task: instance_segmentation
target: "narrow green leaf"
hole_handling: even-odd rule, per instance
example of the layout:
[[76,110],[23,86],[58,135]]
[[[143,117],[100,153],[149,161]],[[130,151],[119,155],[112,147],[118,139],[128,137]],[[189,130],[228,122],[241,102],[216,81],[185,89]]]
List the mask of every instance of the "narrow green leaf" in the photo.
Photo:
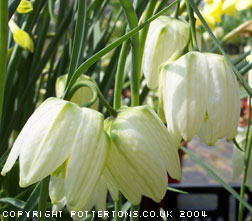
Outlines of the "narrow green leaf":
[[59,27],[58,31],[51,42],[50,43],[39,63],[37,67],[34,71],[34,73],[27,83],[27,85],[21,96],[20,100],[19,100],[17,109],[14,113],[12,118],[8,118],[8,124],[5,129],[1,131],[3,134],[0,141],[0,146],[2,149],[4,145],[8,139],[11,132],[17,120],[19,119],[21,111],[24,106],[24,104],[26,100],[27,95],[29,94],[31,89],[35,84],[43,69],[47,63],[55,49],[56,48],[59,41],[66,30],[69,24],[71,16],[72,16],[72,8],[70,8],[68,12],[62,21]]
[[168,191],[175,192],[183,194],[187,194],[189,193],[175,188],[173,188],[168,186],[167,189]]
[[252,69],[252,63],[248,63],[247,65],[240,70],[240,73],[241,75],[245,75],[248,71]]
[[252,207],[242,198],[240,196],[233,188],[224,181],[211,169],[202,161],[193,153],[187,149],[183,147],[180,148],[184,151],[182,152],[184,152],[189,155],[189,156],[194,162],[198,164],[210,175],[220,184],[229,192],[238,200],[251,212],[252,212]]
[[236,147],[237,148],[241,151],[244,152],[244,151],[239,145],[235,138],[233,138],[232,142],[233,140],[233,142]]
[[248,56],[251,52],[251,50],[248,51],[243,53],[239,55],[233,59],[232,58],[232,62],[235,66],[236,65],[239,63]]
[[240,91],[240,99],[242,99],[249,96],[248,92],[243,88],[241,88]]
[[64,96],[65,96],[73,85],[80,75],[86,71],[89,67],[97,61],[103,56],[112,50],[117,47],[125,41],[134,35],[147,25],[160,16],[166,12],[176,4],[178,0],[176,0],[164,9],[158,13],[153,16],[145,22],[133,29],[124,35],[113,42],[103,49],[98,52],[79,66],[79,67],[74,74],[66,88]]
[[7,57],[8,37],[8,7],[7,0],[3,0],[1,1],[0,2],[0,47],[0,58],[1,56],[0,63],[0,124],[1,122],[2,114],[2,110],[4,95],[4,86],[7,64]]
[[125,203],[124,203],[121,209],[121,210],[123,213],[128,211],[130,208],[132,204],[128,201]]
[[6,198],[0,198],[0,203],[5,203],[10,204],[20,209],[23,209],[25,205],[25,202],[21,200],[9,197],[4,197]]
[[[9,12],[8,15],[9,13],[8,18],[9,20],[15,12],[20,2],[20,0],[8,0],[8,11]],[[3,0],[2,2],[4,2]],[[6,1],[7,3],[7,0]]]
[[71,57],[69,69],[68,73],[67,82],[69,82],[73,74],[77,67],[79,59],[80,59],[82,46],[84,38],[86,19],[86,1],[80,0],[78,1],[78,5],[77,18],[74,36],[73,48]]
[[24,207],[23,208],[23,213],[19,218],[18,216],[17,221],[25,221],[27,219],[26,214],[24,211],[32,211],[34,207],[38,202],[39,197],[40,193],[40,183],[38,183],[35,187],[33,191],[27,201]]
[[7,149],[3,155],[1,156],[0,161],[0,168],[2,168],[4,163],[5,163],[6,160],[9,154],[10,150],[11,149]]

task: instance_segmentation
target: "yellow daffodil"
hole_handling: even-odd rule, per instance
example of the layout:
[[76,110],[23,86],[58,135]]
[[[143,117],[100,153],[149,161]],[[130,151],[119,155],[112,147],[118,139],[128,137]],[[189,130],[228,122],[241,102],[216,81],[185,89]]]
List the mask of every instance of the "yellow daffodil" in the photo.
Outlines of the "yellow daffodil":
[[[203,17],[206,21],[210,28],[213,29],[215,25],[215,23],[220,22],[221,22],[221,18],[222,14],[226,14],[230,16],[235,16],[238,9],[239,10],[243,10],[248,8],[252,6],[252,0],[213,0],[209,1],[205,0],[205,5],[203,11],[201,13]],[[201,21],[197,18],[196,24],[198,25],[202,25]]]
[[17,12],[21,14],[26,14],[31,12],[32,10],[33,12],[33,7],[31,1],[25,0],[21,0],[20,4],[18,5]]
[[225,0],[222,7],[223,13],[224,14],[226,14],[230,16],[235,16],[236,14],[236,4],[240,1],[238,0]]
[[33,41],[30,37],[28,33],[20,29],[13,20],[14,19],[10,19],[9,23],[9,27],[11,31],[13,34],[13,38],[16,43],[21,47],[28,51],[33,52],[34,50],[34,46]]

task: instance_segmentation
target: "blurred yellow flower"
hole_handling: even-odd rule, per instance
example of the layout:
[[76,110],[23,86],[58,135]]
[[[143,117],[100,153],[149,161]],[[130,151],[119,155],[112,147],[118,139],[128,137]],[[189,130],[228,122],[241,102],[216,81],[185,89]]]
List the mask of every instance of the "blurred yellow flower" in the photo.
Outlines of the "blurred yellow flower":
[[28,33],[20,29],[12,19],[11,19],[8,24],[10,29],[13,34],[13,38],[16,43],[21,47],[28,51],[33,52],[34,50],[34,46],[33,41],[30,37]]
[[244,10],[249,8],[252,7],[252,0],[239,0],[236,5],[236,9],[239,10]]
[[[206,22],[210,28],[211,29],[213,29],[215,25],[215,23],[216,23],[214,18],[211,16],[203,12],[201,12],[201,14]],[[196,20],[196,25],[202,25],[202,23],[198,17]]]
[[[238,9],[239,10],[243,10],[247,9],[252,6],[252,0],[205,0],[205,5],[203,11],[201,13],[203,17],[206,21],[210,28],[213,29],[215,25],[216,22],[221,22],[221,18],[222,14],[226,14],[230,16],[235,16]],[[197,17],[196,25],[202,25],[201,21]]]
[[33,7],[31,2],[27,0],[21,0],[20,4],[18,5],[17,12],[21,14],[31,13],[29,12],[33,11]]
[[230,16],[235,16],[236,14],[236,5],[238,1],[239,3],[239,0],[226,0],[224,1],[223,2],[223,7],[222,5],[223,14],[226,14]]
[[216,23],[221,21],[222,7],[223,3],[222,0],[215,0],[210,3],[206,3],[205,7],[204,8],[204,13],[208,15],[214,19]]

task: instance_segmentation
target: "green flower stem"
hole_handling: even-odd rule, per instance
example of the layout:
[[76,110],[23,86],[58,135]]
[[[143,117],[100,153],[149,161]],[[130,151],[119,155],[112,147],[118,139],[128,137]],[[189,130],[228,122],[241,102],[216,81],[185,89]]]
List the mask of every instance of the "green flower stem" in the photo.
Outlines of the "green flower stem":
[[199,18],[205,28],[208,32],[210,36],[214,41],[216,45],[219,49],[220,51],[226,59],[238,79],[250,96],[252,96],[252,90],[246,81],[239,72],[234,65],[233,65],[231,60],[222,47],[219,42],[214,35],[209,27],[193,1],[194,0],[188,0],[188,2],[192,8]]
[[[141,61],[140,56],[140,46],[139,35],[137,32],[137,34],[133,36],[131,40],[133,41],[131,42],[132,48],[132,71],[130,80],[131,94],[131,106],[138,106],[139,104],[139,98],[140,78]],[[130,0],[120,0],[121,5],[125,13],[130,29],[133,29],[138,26],[138,19],[132,4],[131,4]],[[138,211],[138,207],[132,206],[131,209],[133,211]],[[131,220],[138,220],[138,218],[131,217]]]
[[[139,63],[140,67],[142,66],[142,62],[144,50],[146,40],[149,28],[149,25],[146,26],[146,27],[141,30],[140,35],[140,54],[139,61],[140,59]],[[143,22],[144,22],[150,18],[153,14],[157,1],[158,0],[150,0],[150,1],[146,10],[146,12]]]
[[92,96],[91,100],[81,106],[84,107],[89,107],[95,103],[97,99],[98,93],[96,88],[94,84],[90,81],[80,81],[82,82],[78,82],[73,86],[68,94],[68,96],[64,99],[69,100],[70,100],[77,90],[82,87],[88,87],[92,92]]
[[54,10],[55,0],[49,0],[48,3],[48,9],[51,19],[53,23],[57,23],[57,16],[54,12]]
[[236,58],[232,59],[232,63],[235,65],[239,64],[239,63],[249,55],[250,55],[251,51],[251,50],[248,51],[243,53],[237,56]]
[[251,68],[252,70],[252,63],[250,63],[248,64],[239,71],[241,75],[243,75],[247,73]]
[[177,19],[179,15],[180,9],[180,0],[179,0],[176,6],[176,9],[174,17]]
[[90,101],[83,105],[84,107],[89,106],[93,104],[96,100],[97,98],[97,94],[98,94],[101,101],[108,111],[109,111],[110,115],[116,117],[117,115],[117,114],[116,110],[113,109],[107,101],[100,90],[97,86],[96,84],[91,81],[81,81],[75,84],[74,85],[66,96],[61,97],[66,100],[70,100],[71,98],[77,90],[81,87],[86,87],[90,88],[93,94],[93,95]]
[[[250,127],[251,119],[251,98],[249,95],[249,113],[248,126],[246,135],[245,152],[244,164],[243,177],[240,192],[240,197],[244,199],[245,191],[245,184],[246,182],[248,169],[250,157],[251,152],[252,140],[252,136],[250,139],[249,145],[246,144],[248,144],[247,140],[248,141]],[[240,201],[239,205],[238,220],[239,221],[243,221],[243,205]]]
[[127,56],[129,52],[130,46],[130,41],[128,40],[124,42],[122,46],[118,63],[117,70],[115,78],[114,96],[114,98],[113,105],[116,110],[120,108],[121,106],[121,97],[123,82],[124,71],[126,62]]
[[82,46],[84,38],[85,29],[86,23],[86,8],[87,1],[79,0],[78,1],[78,5],[77,18],[75,30],[73,45],[73,48],[70,63],[68,74],[67,83],[69,82],[73,74],[77,67],[78,63],[78,62],[80,59]]
[[251,97],[249,97],[249,113],[248,124],[246,134],[246,138],[244,147],[244,151],[246,152],[248,143],[250,128],[251,120]]
[[118,213],[121,209],[122,203],[121,204],[122,200],[122,195],[119,191],[119,200],[118,200],[114,202],[115,210],[115,215],[114,220],[116,221],[120,221],[121,220],[119,216],[118,217]]
[[50,178],[49,176],[45,178],[41,181],[40,194],[40,198],[38,210],[39,211],[41,212],[41,217],[38,218],[38,221],[45,221],[45,214],[47,206],[47,201],[49,193],[49,184]]
[[164,8],[168,1],[166,0],[161,0],[154,13],[155,14],[159,12]]
[[[132,37],[131,41],[132,51],[132,63],[131,84],[131,106],[135,106],[139,105],[139,101],[140,75],[140,61],[139,56],[140,58],[139,38],[139,33],[137,33]],[[133,29],[138,26],[138,19],[132,4],[130,0],[120,0],[120,2],[126,16],[130,29]]]
[[140,30],[157,18],[166,12],[176,4],[178,0],[176,0],[168,6],[153,16],[145,22],[133,29],[121,37],[110,44],[106,47],[101,50],[88,59],[80,65],[73,75],[65,90],[64,94],[67,94],[70,89],[79,77],[83,73],[92,65],[102,57],[106,54],[112,50],[117,47],[125,41],[127,40],[134,35]]
[[[135,211],[139,211],[140,207],[139,205],[132,205],[131,208],[131,214],[135,213],[133,212]],[[138,216],[133,217],[135,216],[131,216],[130,220],[133,221],[138,221]]]
[[31,67],[30,69],[30,73],[28,74],[32,75],[32,73],[39,62],[41,57],[41,55],[43,51],[43,47],[45,42],[48,29],[50,22],[50,17],[48,16],[46,16],[41,23],[40,31],[37,40],[36,45],[32,59]]
[[199,51],[199,48],[197,42],[196,30],[195,23],[196,20],[194,16],[193,11],[189,3],[188,4],[188,0],[186,0],[186,4],[189,18],[191,33],[192,37],[192,41],[193,49]]
[[1,124],[2,112],[3,103],[4,95],[4,85],[6,72],[7,64],[7,55],[8,35],[8,1],[6,0],[1,0],[0,3],[0,43],[1,41],[0,48],[0,58],[1,56],[0,63],[0,122]]
[[116,117],[117,115],[117,111],[113,109],[107,101],[105,97],[103,95],[99,88],[96,86],[97,91],[100,99],[101,101],[105,107],[109,112],[111,116]]

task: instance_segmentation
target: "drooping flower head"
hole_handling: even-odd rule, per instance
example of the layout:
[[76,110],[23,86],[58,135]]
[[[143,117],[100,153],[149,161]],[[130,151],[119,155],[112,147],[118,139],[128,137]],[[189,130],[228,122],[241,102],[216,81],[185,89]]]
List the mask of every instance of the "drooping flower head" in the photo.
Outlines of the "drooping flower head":
[[10,19],[10,20],[8,24],[11,31],[12,32],[14,41],[21,47],[30,52],[33,52],[34,50],[34,46],[33,41],[27,32],[26,32],[18,27],[16,23],[15,23],[13,19]]
[[81,210],[89,201],[91,195],[103,172],[108,151],[107,136],[104,132],[103,120],[103,115],[97,111],[87,108],[81,108],[77,105],[71,102],[55,98],[49,98],[39,106],[39,107],[32,115],[27,122],[17,138],[8,157],[1,174],[5,175],[13,166],[19,156],[20,176],[20,186],[25,187],[53,174],[52,182],[56,182],[57,189],[62,191],[60,196],[58,190],[52,194],[52,198],[56,201],[61,198],[63,206],[65,201],[68,207],[74,210]]
[[113,179],[114,184],[130,202],[135,205],[140,203],[141,197],[143,195],[153,199],[154,201],[159,202],[164,196],[166,191],[168,178],[167,177],[167,171],[173,178],[180,179],[180,164],[177,149],[165,126],[152,109],[146,106],[142,106],[140,107],[124,107],[120,109],[117,117],[108,123],[107,131],[111,138],[110,151],[106,166]]
[[33,11],[33,7],[31,1],[25,0],[21,0],[17,8],[17,12],[20,14],[25,14],[29,13]]
[[240,107],[239,92],[237,81],[233,72],[223,56],[210,53],[190,52],[181,57],[176,61],[163,66],[161,73],[160,79],[162,91],[163,106],[168,129],[179,143],[182,137],[184,140],[189,141],[197,134],[207,145],[213,145],[218,139],[226,136],[227,140],[231,140],[235,136],[239,120]]
[[145,48],[143,56],[143,60],[142,69],[145,77],[147,81],[147,84],[150,89],[155,89],[158,85],[158,78],[159,66],[168,59],[172,54],[178,50],[182,50],[188,42],[189,37],[189,33],[190,27],[188,23],[175,19],[165,16],[161,16],[153,21],[150,25],[145,45]]

